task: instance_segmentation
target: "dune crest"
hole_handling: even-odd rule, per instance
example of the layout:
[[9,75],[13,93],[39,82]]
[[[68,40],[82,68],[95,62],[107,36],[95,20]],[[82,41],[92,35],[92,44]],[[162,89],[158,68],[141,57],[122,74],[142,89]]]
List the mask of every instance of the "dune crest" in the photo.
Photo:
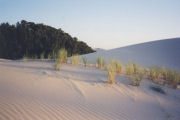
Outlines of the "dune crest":
[[94,53],[86,54],[88,55],[82,55],[87,57],[89,61],[93,63],[99,55],[105,59],[108,60],[114,59],[112,58],[118,59],[124,63],[132,62],[136,62],[140,65],[147,66],[156,66],[165,67],[178,70],[179,72],[180,70],[180,38],[173,38],[171,39],[167,39],[155,41],[148,42],[124,47],[102,51],[98,51]]

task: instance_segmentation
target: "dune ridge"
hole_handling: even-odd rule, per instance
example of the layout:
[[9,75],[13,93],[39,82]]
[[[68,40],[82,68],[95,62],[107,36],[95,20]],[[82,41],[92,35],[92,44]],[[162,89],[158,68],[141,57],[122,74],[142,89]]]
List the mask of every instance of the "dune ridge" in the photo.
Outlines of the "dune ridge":
[[172,39],[167,39],[154,41],[127,46],[113,49],[101,51],[96,51],[98,52],[87,54],[88,55],[83,55],[81,56],[85,56],[88,58],[89,62],[94,63],[97,57],[100,56],[104,58],[105,60],[109,61],[112,59],[117,59],[121,61],[125,64],[129,62],[136,62],[140,65],[148,67],[149,66],[157,66],[169,68],[178,70],[179,72],[180,70],[180,38],[170,38]]

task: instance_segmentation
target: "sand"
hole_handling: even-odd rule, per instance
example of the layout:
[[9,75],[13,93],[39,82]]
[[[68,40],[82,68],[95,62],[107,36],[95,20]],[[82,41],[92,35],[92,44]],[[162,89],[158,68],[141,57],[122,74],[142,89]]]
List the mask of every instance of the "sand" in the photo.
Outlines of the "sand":
[[116,84],[111,85],[107,83],[107,74],[104,70],[100,70],[95,67],[84,67],[79,65],[74,67],[69,64],[63,64],[60,71],[55,71],[53,67],[53,62],[49,61],[39,61],[41,60],[33,61],[13,61],[0,59],[0,120],[180,120],[180,89],[173,89],[166,86],[160,86],[165,90],[166,94],[161,94],[151,90],[149,87],[153,85],[157,85],[148,80],[143,79],[141,87],[137,87],[129,85],[130,82],[128,78],[117,75],[116,79]]

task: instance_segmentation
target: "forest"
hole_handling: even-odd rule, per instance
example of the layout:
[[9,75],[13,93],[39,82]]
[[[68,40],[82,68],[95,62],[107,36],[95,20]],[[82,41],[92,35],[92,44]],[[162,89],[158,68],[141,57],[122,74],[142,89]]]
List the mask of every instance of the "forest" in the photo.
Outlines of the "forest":
[[59,49],[64,48],[68,51],[68,56],[72,56],[74,54],[78,54],[80,55],[94,52],[95,51],[84,42],[83,41],[79,41],[78,38],[72,36],[62,30],[61,28],[57,29],[50,26],[39,23],[37,24],[33,22],[28,22],[24,20],[20,21],[22,22],[18,22],[14,25],[10,25],[9,23],[1,23],[0,26],[0,58],[11,59],[20,59],[24,57],[22,56],[27,56],[32,58],[35,57],[39,58],[43,54],[46,59],[50,54],[57,53]]

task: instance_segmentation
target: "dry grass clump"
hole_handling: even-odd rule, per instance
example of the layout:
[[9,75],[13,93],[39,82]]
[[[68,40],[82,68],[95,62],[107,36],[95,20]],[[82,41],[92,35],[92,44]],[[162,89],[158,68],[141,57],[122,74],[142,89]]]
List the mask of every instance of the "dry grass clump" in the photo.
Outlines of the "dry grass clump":
[[111,84],[115,83],[115,78],[117,73],[116,70],[116,66],[113,64],[109,64],[106,68],[108,74],[109,82],[108,80],[109,84]]
[[132,63],[133,69],[133,73],[136,74],[137,74],[139,68],[137,64],[134,62]]
[[149,67],[149,79],[150,79],[154,82],[159,83],[160,81],[162,76],[161,75],[161,68],[160,67],[152,66],[154,67]]
[[127,64],[125,70],[126,68],[126,76],[127,74],[130,80],[131,80],[131,84],[134,86],[140,86],[142,80],[145,72],[145,69],[143,67],[139,67],[134,61],[133,63]]
[[177,86],[180,82],[180,75],[177,71],[169,70],[167,72],[167,79],[166,80],[168,85],[169,85],[174,88],[177,88]]
[[128,64],[125,66],[126,74],[126,75],[131,76],[132,76],[134,72],[134,68],[133,64]]
[[120,74],[122,73],[122,66],[121,62],[118,61],[118,60],[114,60],[111,62],[115,65],[116,69],[116,72]]
[[86,57],[82,57],[82,60],[85,67],[87,66],[87,62],[88,62]]
[[75,55],[72,55],[71,60],[71,64],[74,66],[79,64],[79,57],[76,53]]
[[98,57],[97,60],[98,68],[100,69],[106,66],[106,62],[102,57]]
[[67,51],[64,49],[60,49],[57,54],[56,56],[55,63],[55,69],[59,71],[60,69],[60,64],[63,63],[67,63]]
[[178,84],[179,82],[180,84],[180,74],[176,71],[169,69],[159,67],[153,66],[154,67],[149,67],[149,76],[148,78],[154,82],[160,84],[164,84],[162,85],[167,84],[171,86],[171,87],[176,88]]
[[59,61],[62,63],[67,63],[67,50],[63,48],[59,50],[56,57],[61,60]]
[[56,59],[55,64],[55,68],[58,72],[60,69],[61,62],[60,59]]
[[134,74],[131,78],[130,76],[131,80],[131,84],[135,86],[140,86],[141,82],[143,78],[144,74],[143,68],[137,67],[136,69],[136,73],[134,73]]

